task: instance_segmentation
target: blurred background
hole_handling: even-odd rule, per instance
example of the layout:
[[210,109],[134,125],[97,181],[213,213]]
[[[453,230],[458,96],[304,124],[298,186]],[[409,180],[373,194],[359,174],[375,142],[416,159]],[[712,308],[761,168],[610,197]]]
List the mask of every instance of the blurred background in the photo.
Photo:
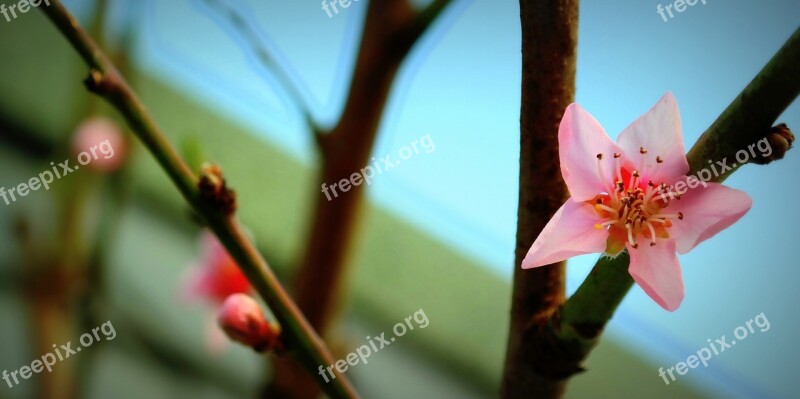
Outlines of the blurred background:
[[[200,225],[152,157],[129,133],[116,113],[87,93],[82,83],[87,70],[74,51],[38,9],[9,20],[0,16],[0,187],[10,188],[75,155],[85,141],[116,136],[114,164],[82,168],[0,209],[0,370],[14,370],[109,320],[117,334],[12,388],[0,383],[0,399],[42,397],[48,389],[88,398],[253,398],[267,381],[272,365],[243,347],[215,344],[212,319],[216,304],[191,293],[191,276],[206,263]],[[399,159],[403,148],[427,136],[434,145],[375,177],[368,187],[345,262],[347,266],[336,319],[328,334],[336,353],[345,354],[422,308],[431,322],[347,372],[365,398],[496,398],[504,357],[515,243],[519,139],[520,38],[518,5],[515,1],[452,0],[402,59],[377,124],[371,157]],[[301,263],[312,227],[314,203],[324,196],[318,182],[322,160],[306,117],[322,130],[335,128],[345,110],[369,3],[362,0],[329,16],[318,1],[198,0],[72,0],[63,2],[109,51],[172,141],[197,169],[202,161],[218,162],[238,196],[241,219],[278,275],[287,282]],[[800,159],[791,151],[786,159],[766,167],[748,165],[725,182],[752,195],[754,207],[740,222],[682,258],[687,298],[675,313],[664,312],[636,286],[626,298],[582,374],[571,382],[567,397],[795,398],[795,370],[800,364],[794,341],[800,330],[794,311],[800,302],[794,283],[800,279],[791,250],[799,215],[790,206]],[[612,138],[670,90],[680,104],[685,144],[689,148],[800,24],[800,3],[792,1],[701,1],[665,22],[656,10],[659,1],[581,2],[576,100],[601,122]],[[666,386],[657,368],[670,367],[763,312],[771,326]],[[597,255],[574,258],[569,264],[568,291],[575,290],[597,259]],[[102,115],[123,133],[92,136],[85,124]],[[800,106],[795,102],[778,121],[800,127]],[[431,2],[412,1],[420,10]]]

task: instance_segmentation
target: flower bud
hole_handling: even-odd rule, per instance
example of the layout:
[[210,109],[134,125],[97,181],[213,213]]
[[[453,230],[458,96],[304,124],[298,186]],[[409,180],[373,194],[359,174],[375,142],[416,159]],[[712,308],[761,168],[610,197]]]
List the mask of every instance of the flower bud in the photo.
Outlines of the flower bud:
[[86,120],[77,127],[72,142],[72,149],[80,164],[99,172],[110,173],[115,171],[123,164],[127,151],[127,145],[123,134],[114,122],[104,117],[94,117]]
[[220,326],[229,338],[242,344],[250,347],[259,352],[274,350],[280,348],[279,337],[279,330],[268,322],[262,310],[257,302],[249,296],[244,294],[234,294],[227,298],[219,311],[218,322]]
[[790,149],[795,139],[794,135],[785,123],[781,123],[772,128],[768,137],[768,140],[772,147],[775,154],[773,157],[775,160],[782,159],[788,149]]

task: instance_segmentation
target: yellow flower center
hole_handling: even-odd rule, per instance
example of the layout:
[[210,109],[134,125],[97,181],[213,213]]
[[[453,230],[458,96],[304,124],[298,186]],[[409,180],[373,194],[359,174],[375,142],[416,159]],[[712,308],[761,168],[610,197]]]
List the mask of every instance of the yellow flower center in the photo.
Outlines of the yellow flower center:
[[[669,238],[668,228],[672,226],[671,220],[676,219],[682,220],[684,216],[681,212],[673,213],[665,213],[670,201],[663,193],[672,193],[673,187],[664,183],[657,184],[650,180],[645,183],[638,169],[631,171],[621,166],[620,153],[613,154],[616,179],[607,187],[607,191],[599,194],[590,202],[599,216],[606,221],[596,224],[595,229],[609,229],[609,239],[607,253],[612,254],[620,253],[626,243],[635,249],[639,247],[637,240],[641,238],[648,240],[650,246],[656,245],[656,238]],[[604,158],[602,153],[597,155],[598,169],[600,176],[604,176],[602,163]],[[656,168],[648,175],[653,176],[663,162],[660,156],[656,156]],[[647,151],[643,146],[640,150],[642,158],[639,169],[642,169]],[[681,199],[678,194],[675,199]]]

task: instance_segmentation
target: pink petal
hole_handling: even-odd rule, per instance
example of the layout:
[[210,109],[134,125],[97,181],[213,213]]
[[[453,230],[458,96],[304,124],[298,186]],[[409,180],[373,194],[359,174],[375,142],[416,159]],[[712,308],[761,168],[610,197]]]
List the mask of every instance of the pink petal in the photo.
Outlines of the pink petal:
[[752,200],[747,193],[715,183],[707,182],[707,189],[701,185],[693,189],[689,189],[679,200],[671,200],[668,206],[664,211],[671,213],[683,212],[683,220],[672,220],[673,225],[669,230],[670,236],[675,239],[678,252],[682,254],[686,253],[705,240],[712,237],[740,219],[752,207]]
[[649,296],[662,307],[671,312],[678,308],[684,296],[684,290],[680,265],[675,252],[675,242],[670,239],[659,239],[654,247],[648,244],[642,245],[635,249],[628,246],[628,251],[631,258],[629,272],[636,282],[645,292]]
[[[562,175],[572,197],[576,201],[588,201],[601,192],[607,192],[614,180],[615,173],[613,157],[613,153],[622,153],[621,148],[611,141],[602,127],[592,116],[577,104],[571,104],[566,110],[559,128],[559,151]],[[602,176],[598,166],[597,154],[603,154],[602,167]]]
[[[682,133],[680,116],[676,100],[672,93],[668,92],[646,113],[641,116],[624,130],[620,134],[617,141],[640,172],[645,182],[650,180],[657,184],[664,182],[670,183],[689,172],[689,166],[685,154]],[[657,168],[656,156],[661,156],[663,163]],[[643,147],[647,150],[647,154],[641,155],[639,150]]]
[[608,236],[607,230],[594,228],[595,224],[602,222],[591,205],[584,202],[577,202],[569,199],[555,214],[545,227],[528,252],[521,266],[526,269],[551,264],[577,255],[604,252]]

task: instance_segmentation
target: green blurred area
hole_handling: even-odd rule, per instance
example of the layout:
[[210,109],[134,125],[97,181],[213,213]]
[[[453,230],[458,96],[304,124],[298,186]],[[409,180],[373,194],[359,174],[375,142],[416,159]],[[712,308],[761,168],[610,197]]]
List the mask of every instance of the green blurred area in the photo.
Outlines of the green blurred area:
[[[369,204],[365,209],[350,270],[341,326],[333,333],[334,348],[344,354],[367,342],[365,336],[378,334],[422,308],[431,322],[427,328],[411,332],[371,358],[369,363],[348,371],[365,398],[468,398],[495,397],[502,371],[511,291],[509,283],[486,268],[380,207]],[[230,345],[221,355],[210,354],[205,339],[212,309],[181,300],[181,280],[199,254],[196,241],[198,229],[181,197],[148,153],[139,146],[132,161],[133,201],[124,209],[108,265],[109,306],[106,316],[116,327],[118,338],[91,350],[99,352],[91,372],[90,396],[100,398],[205,398],[252,397],[262,383],[267,363],[246,350]],[[219,111],[197,102],[152,76],[133,70],[130,81],[176,147],[195,139],[212,161],[221,164],[231,187],[238,191],[240,217],[277,273],[286,278],[299,258],[306,238],[312,200],[318,193],[314,171],[271,146]],[[36,12],[9,23],[0,22],[0,139],[0,185],[10,186],[37,174],[51,162],[63,159],[70,135],[90,99],[81,83],[87,71],[64,39]],[[703,397],[684,383],[665,386],[657,375],[658,366],[647,363],[607,338],[588,360],[588,372],[572,380],[568,397],[637,397],[646,391],[648,397]],[[39,356],[30,352],[25,323],[10,322],[26,319],[24,301],[5,283],[0,292],[0,350],[0,368],[15,369]],[[49,192],[39,191],[10,206],[0,205],[0,269],[9,270],[22,262],[13,243],[13,223],[21,214],[34,220],[46,230],[61,187]],[[29,397],[35,378],[12,389],[0,388],[0,398]],[[73,175],[53,184],[68,187]],[[48,149],[46,156],[36,152],[41,148]]]

